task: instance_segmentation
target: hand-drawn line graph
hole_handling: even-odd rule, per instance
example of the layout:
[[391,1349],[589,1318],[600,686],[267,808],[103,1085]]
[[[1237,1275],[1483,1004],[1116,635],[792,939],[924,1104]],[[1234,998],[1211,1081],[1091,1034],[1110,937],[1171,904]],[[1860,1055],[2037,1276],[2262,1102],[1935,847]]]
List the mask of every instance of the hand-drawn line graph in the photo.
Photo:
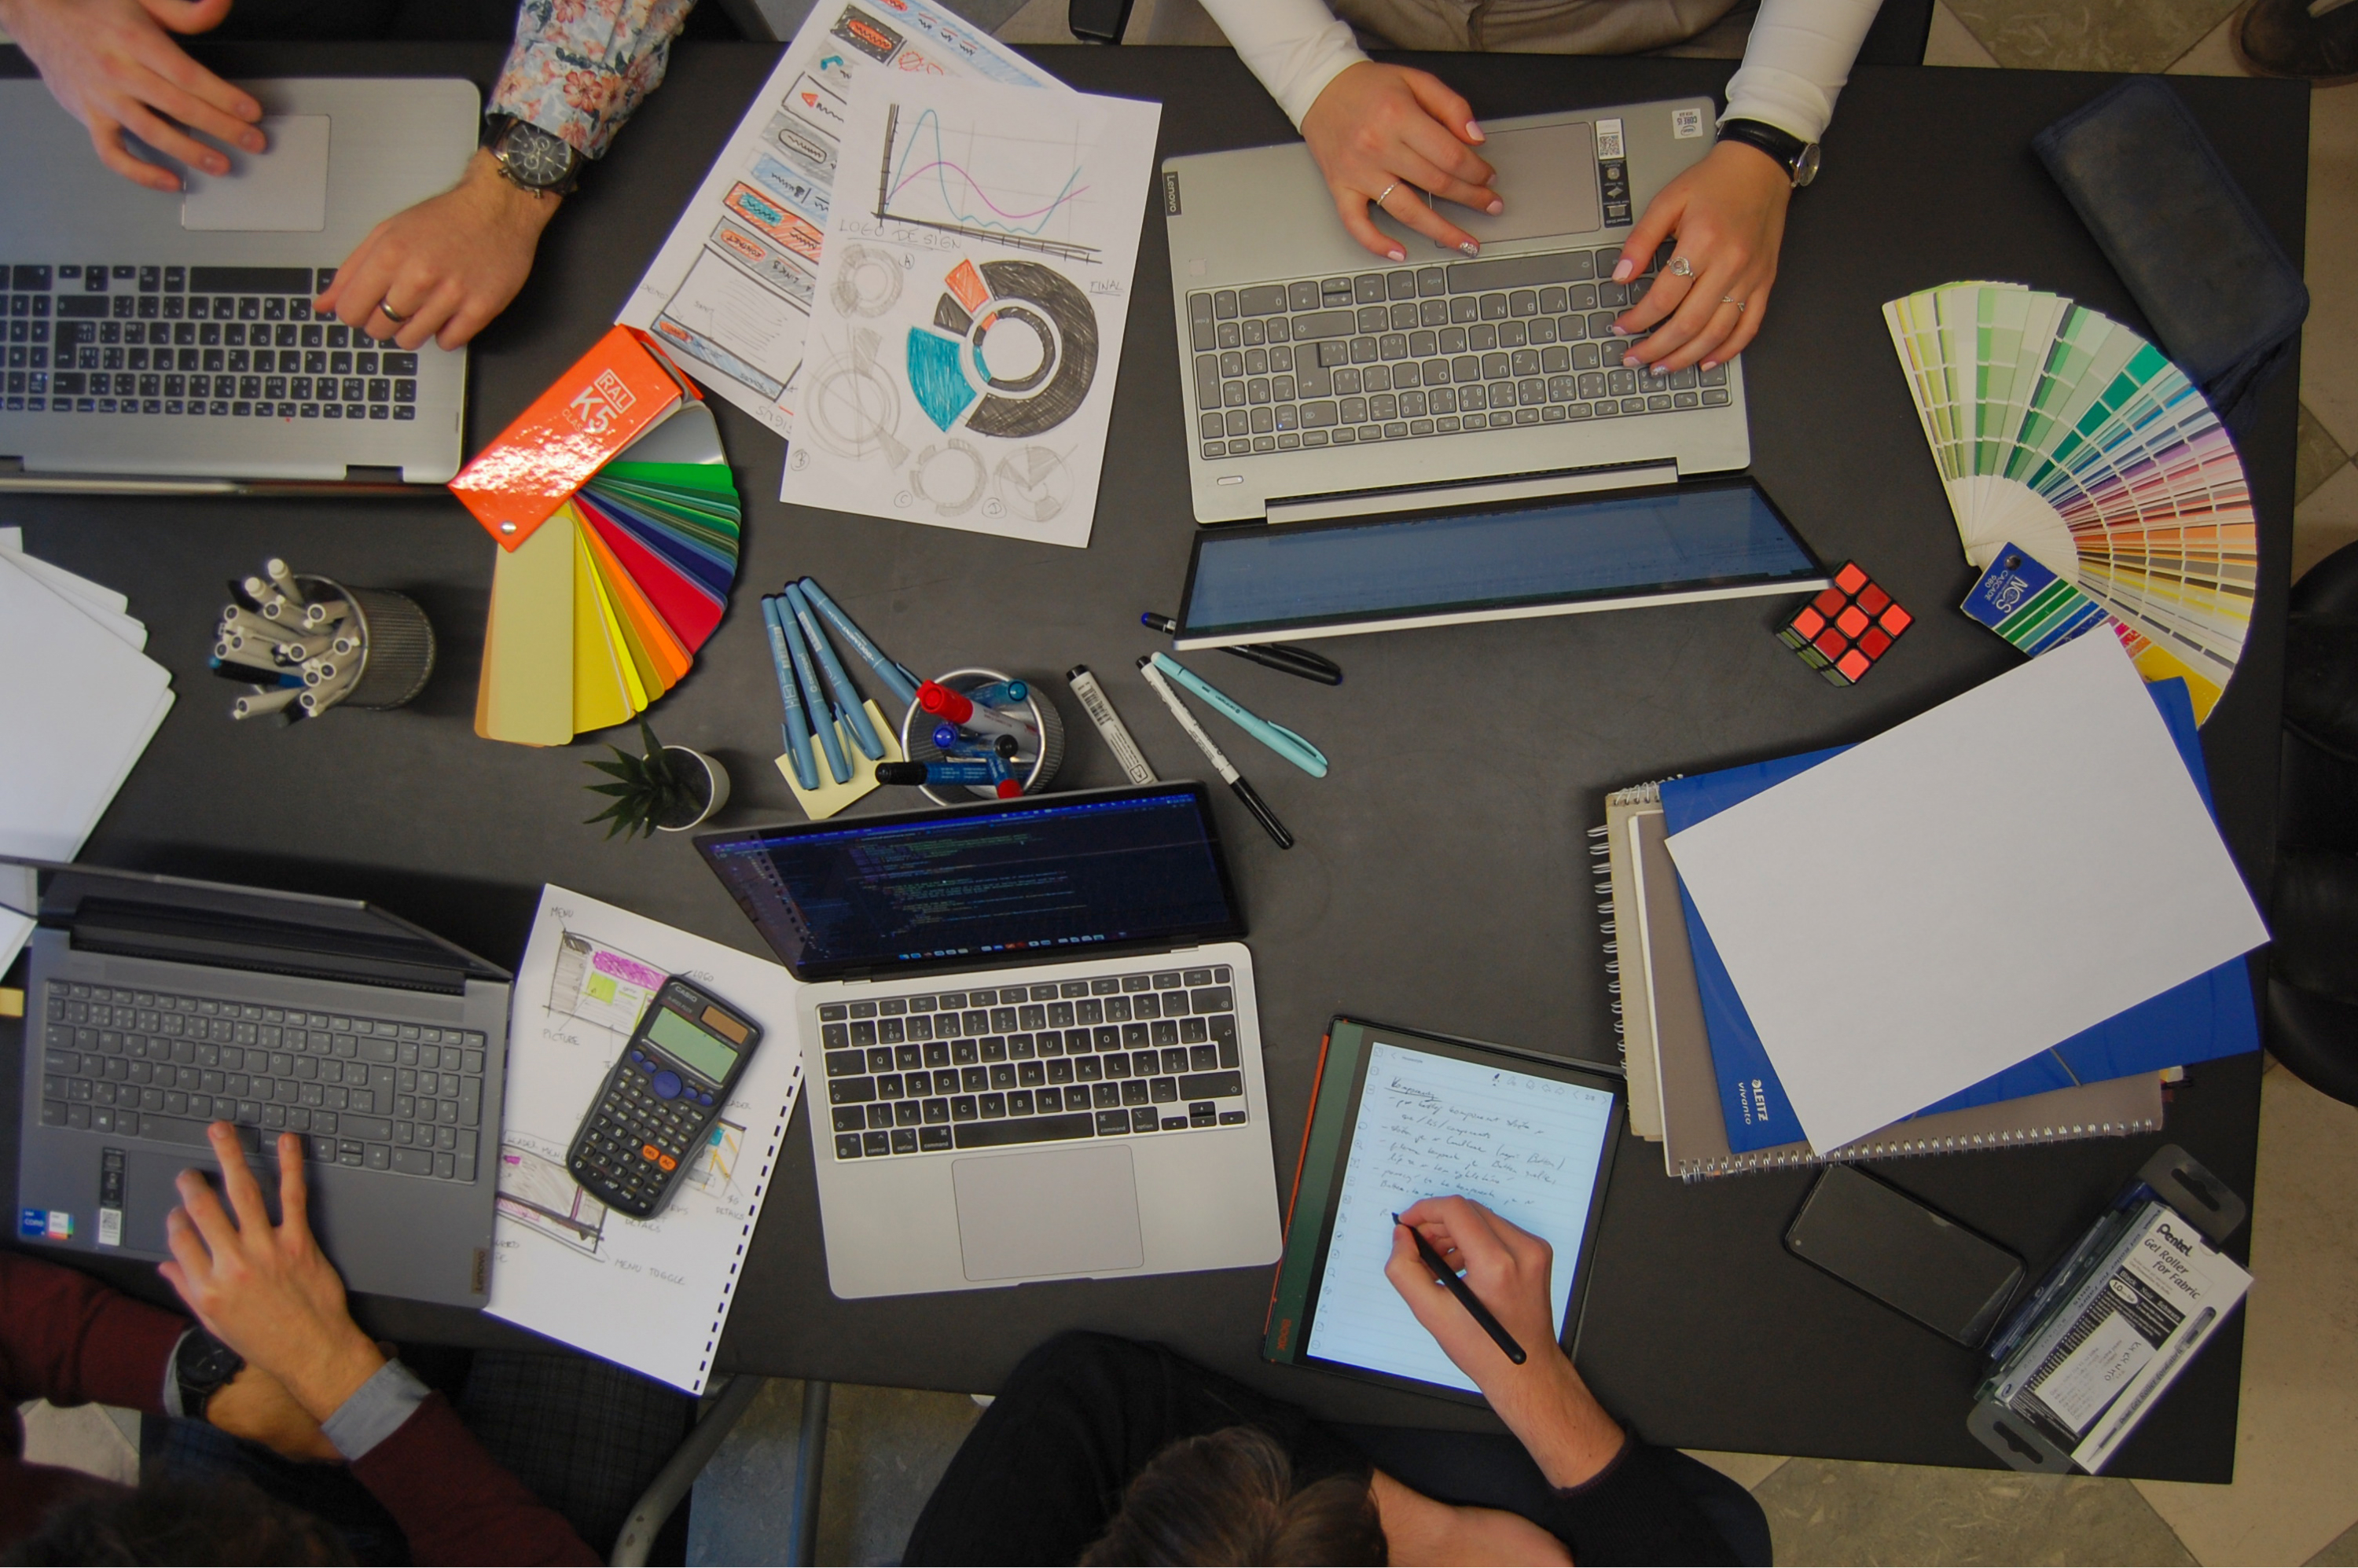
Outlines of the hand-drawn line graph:
[[1069,237],[1075,206],[1090,188],[1084,180],[1083,150],[1078,142],[1005,135],[970,127],[950,133],[963,146],[953,157],[937,112],[924,108],[902,137],[901,105],[889,106],[875,215],[878,219],[957,233],[1013,248],[1083,262],[1096,262],[1101,249],[1048,232],[1055,228]]

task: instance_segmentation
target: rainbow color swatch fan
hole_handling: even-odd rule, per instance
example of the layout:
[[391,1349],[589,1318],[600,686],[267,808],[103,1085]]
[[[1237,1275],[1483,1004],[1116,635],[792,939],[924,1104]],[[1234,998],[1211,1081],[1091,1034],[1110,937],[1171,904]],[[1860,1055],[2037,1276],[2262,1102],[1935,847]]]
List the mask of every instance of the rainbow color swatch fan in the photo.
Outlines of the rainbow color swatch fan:
[[2244,467],[2218,416],[2177,365],[2138,334],[2067,297],[2009,284],[1967,281],[1889,301],[1883,310],[1970,561],[1984,569],[2011,543],[2096,601],[2147,679],[2186,678],[2199,719],[2207,717],[2236,666],[2248,626],[2257,570],[2255,524]]
[[575,735],[622,723],[650,707],[683,677],[724,614],[739,557],[741,508],[709,408],[691,398],[611,460],[519,544],[497,556],[477,719],[479,734],[529,744],[564,744]]

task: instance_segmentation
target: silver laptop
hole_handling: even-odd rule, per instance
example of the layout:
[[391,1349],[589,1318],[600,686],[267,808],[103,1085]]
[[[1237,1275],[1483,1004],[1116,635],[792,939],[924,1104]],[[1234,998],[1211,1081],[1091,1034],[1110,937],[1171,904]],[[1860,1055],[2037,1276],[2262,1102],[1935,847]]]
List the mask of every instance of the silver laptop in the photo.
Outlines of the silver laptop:
[[0,903],[36,906],[27,997],[16,1237],[87,1253],[161,1260],[179,1171],[215,1168],[205,1130],[217,1119],[234,1123],[276,1210],[277,1133],[304,1136],[312,1227],[352,1290],[468,1307],[486,1301],[510,989],[508,973],[368,903],[94,869],[0,860]]
[[809,984],[801,997],[805,1075],[831,1287],[843,1299],[977,1289],[1048,1279],[1131,1276],[1271,1264],[1282,1248],[1250,960],[1235,898],[1203,785],[1179,782],[708,836],[698,846],[783,962]]
[[378,222],[454,185],[476,145],[481,96],[471,82],[451,80],[300,79],[242,82],[265,106],[269,149],[259,157],[229,148],[233,172],[216,179],[146,153],[187,178],[186,193],[147,191],[109,173],[94,159],[86,133],[34,79],[0,82],[0,209],[7,233],[0,251],[0,311],[5,309],[7,361],[0,403],[0,488],[230,491],[245,482],[441,484],[458,471],[462,435],[465,351],[409,351],[313,314],[309,300]]
[[1482,243],[1472,261],[1380,216],[1377,223],[1403,243],[1405,264],[1380,265],[1341,228],[1317,166],[1301,143],[1168,159],[1162,171],[1189,428],[1189,465],[1195,514],[1199,523],[1347,515],[1414,508],[1441,490],[1462,501],[1480,481],[1501,497],[1643,484],[1746,466],[1749,455],[1741,361],[1707,372],[1693,367],[1661,379],[1620,368],[1610,324],[1670,260],[1666,244],[1640,277],[1617,285],[1610,277],[1633,219],[1665,184],[1710,151],[1715,104],[1695,97],[1491,122],[1480,154],[1494,165],[1508,211],[1498,219],[1444,202],[1444,213]]

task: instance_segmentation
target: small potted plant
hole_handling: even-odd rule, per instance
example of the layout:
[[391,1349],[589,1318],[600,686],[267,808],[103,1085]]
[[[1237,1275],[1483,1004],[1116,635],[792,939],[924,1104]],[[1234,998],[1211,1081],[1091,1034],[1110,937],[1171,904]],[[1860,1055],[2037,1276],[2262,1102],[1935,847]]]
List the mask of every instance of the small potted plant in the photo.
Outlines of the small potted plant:
[[615,782],[587,785],[590,792],[614,797],[605,810],[586,822],[610,821],[609,835],[652,837],[653,831],[684,831],[699,826],[726,803],[730,789],[728,774],[716,760],[690,748],[661,743],[644,719],[639,724],[645,754],[635,757],[610,744],[615,760],[590,759],[588,765],[610,775]]

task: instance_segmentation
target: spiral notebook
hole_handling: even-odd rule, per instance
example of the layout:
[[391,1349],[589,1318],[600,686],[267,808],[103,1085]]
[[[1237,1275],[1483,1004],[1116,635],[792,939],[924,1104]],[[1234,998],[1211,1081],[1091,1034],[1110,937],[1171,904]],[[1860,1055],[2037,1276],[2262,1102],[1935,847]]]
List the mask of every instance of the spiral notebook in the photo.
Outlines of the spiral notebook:
[[2164,1120],[2161,1075],[2144,1073],[1905,1119],[1823,1154],[1803,1141],[1738,1152],[1730,1145],[1673,863],[1668,854],[1659,784],[1648,784],[1608,796],[1608,833],[1621,836],[1626,846],[1609,859],[1612,900],[1606,962],[1615,974],[1625,1055],[1629,1065],[1633,1128],[1643,1058],[1653,1087],[1667,1173],[1686,1181],[1786,1167],[2054,1142],[2160,1130]]

